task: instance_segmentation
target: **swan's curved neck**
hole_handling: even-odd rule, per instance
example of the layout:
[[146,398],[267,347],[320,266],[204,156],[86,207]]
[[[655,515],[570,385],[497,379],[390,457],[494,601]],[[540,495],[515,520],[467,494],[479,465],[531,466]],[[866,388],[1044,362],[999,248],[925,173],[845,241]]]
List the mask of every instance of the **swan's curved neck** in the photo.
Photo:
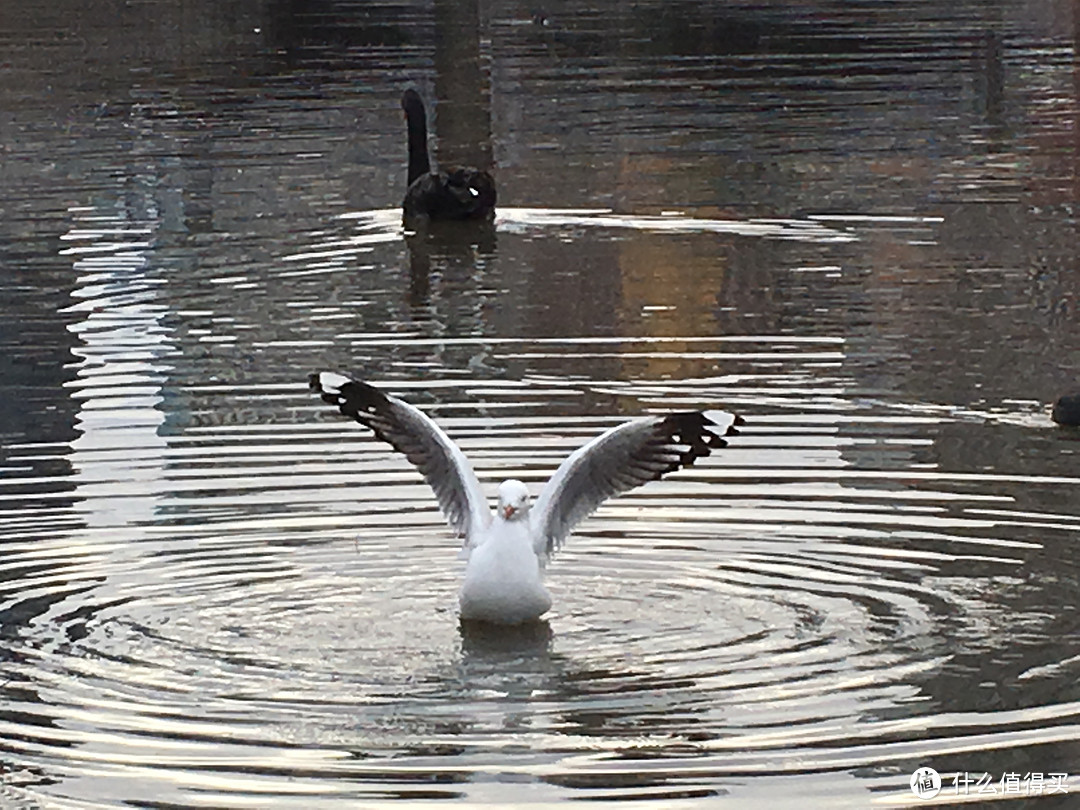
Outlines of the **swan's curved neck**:
[[408,174],[407,183],[410,187],[414,181],[431,170],[427,146],[426,114],[421,106],[419,109],[411,108],[407,111],[408,149]]

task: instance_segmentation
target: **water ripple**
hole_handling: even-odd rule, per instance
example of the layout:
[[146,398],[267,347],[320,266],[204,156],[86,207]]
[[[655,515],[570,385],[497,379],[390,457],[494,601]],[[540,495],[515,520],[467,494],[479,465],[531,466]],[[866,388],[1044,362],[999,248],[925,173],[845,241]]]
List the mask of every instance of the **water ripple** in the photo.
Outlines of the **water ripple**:
[[[1075,532],[1076,517],[1010,508],[1011,497],[954,488],[1002,476],[863,468],[857,464],[859,417],[838,411],[815,420],[760,416],[723,452],[700,467],[612,502],[585,524],[550,569],[556,611],[535,636],[483,638],[457,631],[454,602],[459,571],[453,542],[416,474],[356,426],[329,415],[298,386],[231,391],[239,401],[286,401],[307,415],[292,427],[222,423],[194,427],[146,456],[162,470],[145,521],[97,519],[98,531],[16,513],[25,537],[51,532],[53,541],[7,545],[8,587],[0,607],[20,642],[5,664],[5,693],[19,726],[8,724],[4,749],[23,759],[100,771],[123,783],[168,768],[173,799],[206,789],[238,800],[264,792],[315,800],[382,796],[389,781],[401,797],[426,795],[420,775],[457,784],[510,744],[531,752],[498,767],[554,787],[599,790],[598,797],[652,797],[685,780],[719,785],[742,773],[777,778],[893,761],[1067,741],[1077,728],[1075,702],[994,711],[925,713],[926,689],[964,652],[946,641],[941,627],[983,622],[983,600],[963,587],[962,566],[978,564],[1002,577],[1042,547],[1025,530]],[[612,420],[568,424],[559,416],[525,417],[537,395],[590,389],[572,380],[442,382],[439,410],[486,480],[515,473],[537,486],[561,456]],[[113,463],[128,441],[78,451],[79,497],[105,503],[116,486],[138,498],[138,468]],[[895,440],[918,448],[926,417],[885,422]],[[1068,658],[1014,674],[1029,683],[1073,667]],[[497,418],[467,416],[466,400],[504,403]],[[642,403],[662,400],[668,385],[638,390]],[[220,397],[223,388],[204,385],[193,397]],[[141,392],[104,386],[120,402]],[[1040,479],[1038,485],[1077,485],[1076,478]],[[628,394],[624,386],[602,381],[596,389]],[[462,787],[445,795],[481,796]]]

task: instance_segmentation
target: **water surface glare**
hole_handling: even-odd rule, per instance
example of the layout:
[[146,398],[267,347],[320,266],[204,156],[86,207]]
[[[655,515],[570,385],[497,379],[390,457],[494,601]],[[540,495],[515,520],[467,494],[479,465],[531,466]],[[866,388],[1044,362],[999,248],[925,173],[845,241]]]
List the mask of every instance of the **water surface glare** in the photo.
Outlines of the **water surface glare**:
[[[579,800],[667,807],[862,807],[919,805],[908,780],[923,765],[942,774],[938,805],[1007,798],[1063,808],[1080,789],[1080,497],[1080,436],[1049,421],[1049,402],[1078,383],[1076,22],[1074,3],[711,4],[707,3],[412,4],[184,6],[152,1],[99,20],[88,7],[14,10],[0,22],[2,110],[0,328],[0,805],[22,808],[423,806],[531,806]],[[692,408],[728,408],[747,418],[731,445],[684,471],[607,503],[573,535],[548,569],[554,607],[545,622],[503,631],[461,626],[455,608],[463,562],[430,492],[409,463],[310,394],[306,374],[324,368],[369,380],[431,414],[466,451],[487,491],[515,476],[537,492],[564,457],[593,436],[631,416]],[[405,231],[399,215],[406,159],[398,95],[410,83],[431,101],[435,157],[494,165],[501,207],[490,225]],[[994,795],[960,781],[988,775]]]

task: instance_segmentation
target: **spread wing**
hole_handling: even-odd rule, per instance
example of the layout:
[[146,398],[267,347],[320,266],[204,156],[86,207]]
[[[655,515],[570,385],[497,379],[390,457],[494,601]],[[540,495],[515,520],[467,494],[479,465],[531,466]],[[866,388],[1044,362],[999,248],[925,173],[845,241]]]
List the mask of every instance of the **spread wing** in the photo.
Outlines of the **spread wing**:
[[461,450],[428,416],[410,404],[385,394],[369,384],[351,380],[339,374],[322,372],[310,375],[310,385],[327,403],[337,406],[342,413],[372,429],[378,438],[388,443],[405,456],[417,468],[434,492],[441,508],[452,528],[467,539],[466,544],[491,522],[492,515],[474,472]]
[[560,466],[541,492],[531,512],[535,536],[535,551],[548,557],[561,545],[574,526],[598,508],[604,500],[660,478],[665,474],[691,465],[698,459],[727,444],[723,437],[737,432],[735,428],[744,421],[738,415],[720,411],[691,411],[634,420],[610,429],[574,452]]

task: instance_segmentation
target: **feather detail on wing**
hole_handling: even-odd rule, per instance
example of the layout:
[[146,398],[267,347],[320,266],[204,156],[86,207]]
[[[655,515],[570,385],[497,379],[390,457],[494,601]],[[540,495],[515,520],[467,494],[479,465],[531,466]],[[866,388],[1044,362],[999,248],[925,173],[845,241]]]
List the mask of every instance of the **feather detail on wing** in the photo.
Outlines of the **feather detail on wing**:
[[596,510],[607,498],[623,493],[678,469],[690,466],[698,459],[727,444],[723,436],[736,433],[736,426],[743,423],[740,416],[720,411],[691,411],[634,420],[610,429],[576,451],[563,462],[541,493],[532,510],[536,552],[546,557],[556,551],[576,524]]
[[310,375],[310,385],[327,403],[337,406],[341,412],[373,430],[376,436],[402,453],[416,467],[434,492],[441,508],[452,528],[466,539],[466,544],[491,522],[492,514],[469,462],[452,440],[425,414],[410,404],[385,394],[369,384],[351,380],[335,373],[323,372]]

